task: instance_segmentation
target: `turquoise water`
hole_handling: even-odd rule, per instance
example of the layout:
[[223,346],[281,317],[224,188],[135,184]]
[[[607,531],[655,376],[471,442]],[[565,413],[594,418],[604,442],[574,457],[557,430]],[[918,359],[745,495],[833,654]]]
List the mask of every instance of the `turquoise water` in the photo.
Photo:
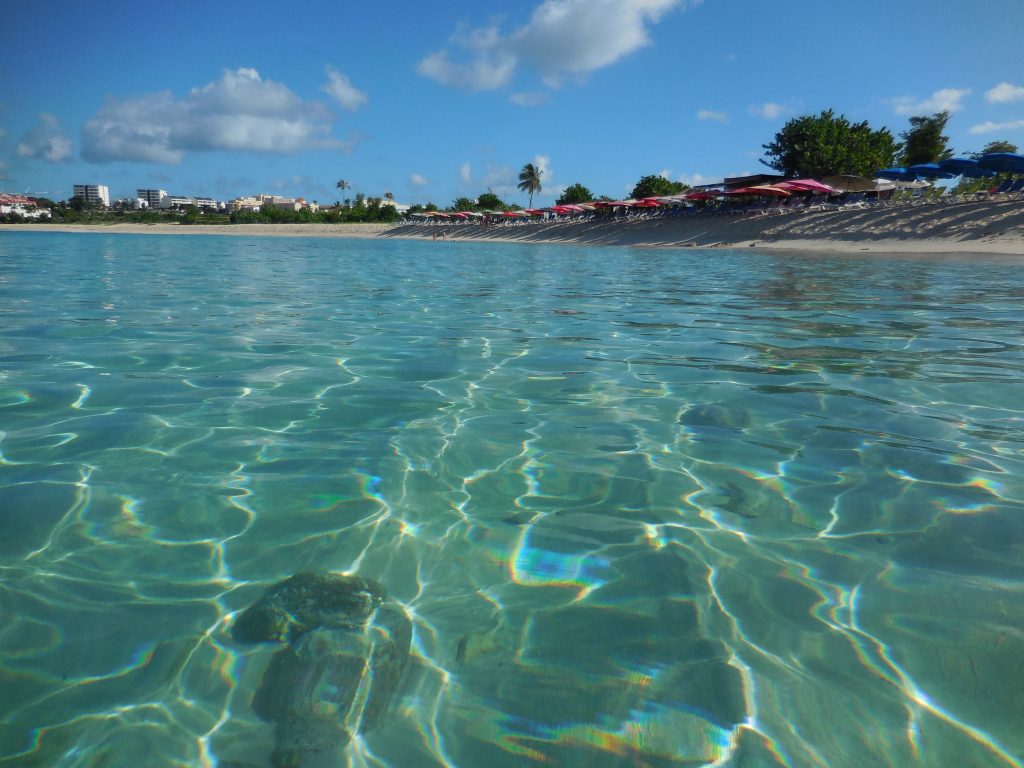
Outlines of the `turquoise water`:
[[274,647],[235,644],[231,622],[270,585],[303,570],[355,573],[379,581],[414,622],[412,656],[396,703],[383,728],[355,739],[346,754],[352,766],[476,766],[983,767],[1024,765],[1024,276],[1020,260],[972,257],[955,260],[790,256],[735,251],[645,250],[354,240],[3,233],[0,247],[0,766],[269,766],[275,731],[250,706]]

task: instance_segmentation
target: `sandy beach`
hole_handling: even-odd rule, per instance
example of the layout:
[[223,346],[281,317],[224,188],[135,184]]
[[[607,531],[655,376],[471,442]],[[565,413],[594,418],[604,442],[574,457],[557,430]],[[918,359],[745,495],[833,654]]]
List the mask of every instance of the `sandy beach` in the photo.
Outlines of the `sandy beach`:
[[929,204],[760,216],[659,217],[633,220],[540,223],[487,227],[474,224],[443,225],[413,224],[258,224],[186,226],[172,224],[58,225],[0,225],[0,231],[50,231],[96,233],[373,238],[378,237],[431,239],[443,231],[446,240],[576,244],[643,247],[751,247],[776,250],[926,254],[951,253],[987,253],[1024,255],[1024,201],[1006,200],[943,204]]

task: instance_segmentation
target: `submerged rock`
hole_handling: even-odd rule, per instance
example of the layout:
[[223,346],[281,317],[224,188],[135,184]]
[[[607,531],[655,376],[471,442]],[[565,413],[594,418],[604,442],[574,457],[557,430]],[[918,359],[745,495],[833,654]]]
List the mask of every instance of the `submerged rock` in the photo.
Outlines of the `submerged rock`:
[[369,732],[380,725],[400,682],[408,661],[413,625],[400,605],[387,600],[384,590],[376,582],[356,577],[303,573],[274,586],[241,616],[234,629],[235,638],[247,643],[287,639],[290,643],[272,657],[251,704],[258,717],[275,725],[275,748],[271,760],[275,768],[333,768],[344,763],[344,750],[354,734]]
[[235,641],[246,643],[295,641],[308,631],[320,627],[362,625],[386,597],[383,588],[374,581],[358,577],[333,574],[299,573],[271,587],[260,599],[241,614],[231,630]]

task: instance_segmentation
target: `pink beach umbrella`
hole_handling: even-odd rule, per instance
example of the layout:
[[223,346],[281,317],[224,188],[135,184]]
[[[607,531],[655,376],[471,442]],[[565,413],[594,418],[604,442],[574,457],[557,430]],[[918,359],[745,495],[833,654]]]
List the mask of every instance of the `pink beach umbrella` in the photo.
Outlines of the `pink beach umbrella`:
[[839,191],[833,187],[811,179],[798,179],[783,181],[773,186],[790,191],[805,191],[820,194],[825,194],[832,195],[839,194]]
[[727,191],[723,194],[730,196],[741,196],[788,197],[791,193],[783,189],[779,189],[777,186],[763,185],[756,185]]

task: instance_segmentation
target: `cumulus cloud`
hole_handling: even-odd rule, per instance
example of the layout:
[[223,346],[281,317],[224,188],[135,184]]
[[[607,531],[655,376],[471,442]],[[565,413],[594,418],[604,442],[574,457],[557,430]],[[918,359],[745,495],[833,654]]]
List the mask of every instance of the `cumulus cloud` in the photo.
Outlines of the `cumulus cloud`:
[[186,151],[251,151],[286,154],[314,148],[348,148],[347,144],[330,137],[332,114],[322,103],[304,101],[283,84],[261,78],[255,69],[241,68],[234,71],[225,71],[220,79],[193,90],[180,99],[166,91],[125,99],[109,98],[96,114],[83,125],[83,158],[93,162],[108,162],[122,160],[177,164]]
[[1024,119],[1020,119],[1000,123],[989,121],[972,126],[967,133],[976,135],[1001,131],[1010,131],[1024,129]]
[[325,65],[325,69],[328,79],[327,83],[321,86],[321,90],[328,94],[332,99],[345,109],[349,111],[355,111],[366,104],[368,100],[367,95],[354,86],[346,75],[337,71],[329,65]]
[[417,187],[423,187],[429,185],[429,180],[425,177],[419,174],[414,173],[410,175],[409,180],[410,185]]
[[469,61],[455,62],[446,48],[429,54],[419,64],[416,71],[443,84],[473,91],[492,90],[501,87],[511,78],[516,66],[516,56],[506,49],[506,42],[496,27],[473,29],[460,25],[449,39],[449,44],[466,51]]
[[[695,4],[694,0],[544,0],[534,11],[526,24],[506,34],[495,26],[474,29],[459,27],[449,40],[449,46],[426,56],[418,65],[418,72],[443,84],[475,91],[492,90],[507,84],[520,64],[536,69],[549,87],[559,87],[567,77],[579,77],[612,64],[633,52],[650,44],[649,27],[659,22],[664,14],[674,9]],[[451,48],[461,51],[460,61],[453,59]]]
[[956,112],[963,107],[963,99],[971,93],[971,89],[961,89],[947,88],[936,91],[925,99],[918,99],[907,96],[886,100],[892,107],[895,114],[902,115],[918,115],[926,113],[936,113],[942,111]]
[[550,157],[545,155],[535,155],[532,161],[533,165],[540,171],[542,184],[554,185],[555,179],[555,175],[550,162]]
[[538,92],[522,92],[513,94],[508,98],[512,103],[522,107],[534,107],[542,105],[547,102],[549,97],[546,92],[540,91]]
[[997,85],[985,93],[985,99],[991,103],[1005,103],[1024,100],[1024,86],[1020,86],[1014,85],[1008,82],[1002,82]]
[[681,174],[677,180],[691,187],[712,184],[716,184],[722,182],[722,177],[718,176],[705,176],[698,173],[692,174]]
[[771,102],[768,102],[760,105],[751,105],[749,111],[753,114],[761,117],[765,119],[774,119],[793,110],[783,105]]
[[711,121],[724,123],[728,120],[727,115],[723,112],[706,109],[700,109],[697,113],[697,118],[702,121]]
[[38,158],[51,162],[60,162],[70,159],[72,155],[72,142],[61,133],[58,120],[54,115],[42,112],[39,116],[39,122],[26,132],[16,147],[18,157],[33,158]]

